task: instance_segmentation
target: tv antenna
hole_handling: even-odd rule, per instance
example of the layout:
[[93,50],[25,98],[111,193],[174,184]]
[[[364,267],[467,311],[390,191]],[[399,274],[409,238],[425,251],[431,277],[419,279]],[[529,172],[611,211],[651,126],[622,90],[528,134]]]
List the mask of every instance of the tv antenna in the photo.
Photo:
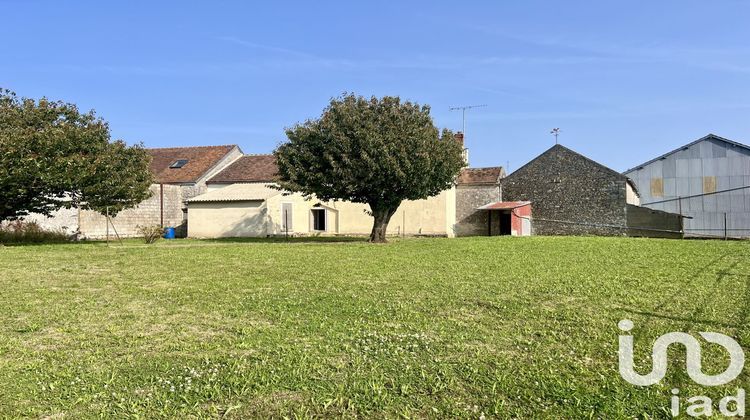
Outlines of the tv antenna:
[[550,132],[550,134],[554,135],[555,139],[555,144],[558,144],[558,137],[561,131],[560,128],[553,128]]
[[456,111],[460,110],[462,113],[462,132],[466,137],[466,124],[465,126],[466,119],[465,121],[466,110],[476,108],[485,107],[488,105],[484,104],[479,105],[460,106],[450,107],[449,110],[452,111]]

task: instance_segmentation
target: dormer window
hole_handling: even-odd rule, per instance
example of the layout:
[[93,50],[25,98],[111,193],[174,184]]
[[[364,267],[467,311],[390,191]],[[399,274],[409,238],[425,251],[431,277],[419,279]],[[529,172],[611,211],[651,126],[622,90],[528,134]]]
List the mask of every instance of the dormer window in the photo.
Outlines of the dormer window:
[[175,161],[168,167],[171,169],[177,169],[181,168],[188,163],[188,160],[186,159],[179,159]]

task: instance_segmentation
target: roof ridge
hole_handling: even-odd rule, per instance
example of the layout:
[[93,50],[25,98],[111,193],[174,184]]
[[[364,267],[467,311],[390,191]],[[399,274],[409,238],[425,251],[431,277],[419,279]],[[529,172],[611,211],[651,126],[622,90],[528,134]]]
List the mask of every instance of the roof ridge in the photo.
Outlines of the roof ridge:
[[557,146],[577,155],[597,165],[602,168],[607,170],[619,176],[623,176],[627,178],[624,174],[620,173],[609,167],[584,155],[569,148],[560,144],[557,144],[553,147]]
[[465,169],[470,170],[489,169],[501,169],[504,167],[502,166],[489,166],[487,167],[467,167],[462,169]]
[[712,133],[706,135],[693,141],[678,147],[666,153],[660,155],[643,163],[630,168],[624,171],[623,174],[629,173],[642,167],[680,151],[684,149],[692,146],[703,141],[711,139],[715,139],[721,141],[750,150],[750,146],[744,144],[739,142],[722,137]]
[[584,155],[561,144],[557,143],[527,162],[523,165],[516,169],[510,174],[509,174],[503,179],[506,180],[512,177],[538,159],[550,152],[554,149],[561,149],[584,159],[606,170],[611,173],[624,178],[629,179],[623,174],[618,172],[611,168]]
[[238,144],[224,144],[222,145],[209,145],[189,146],[185,146],[163,147],[151,147],[145,148],[148,150],[160,150],[181,149],[204,148],[208,148],[231,147],[238,147]]

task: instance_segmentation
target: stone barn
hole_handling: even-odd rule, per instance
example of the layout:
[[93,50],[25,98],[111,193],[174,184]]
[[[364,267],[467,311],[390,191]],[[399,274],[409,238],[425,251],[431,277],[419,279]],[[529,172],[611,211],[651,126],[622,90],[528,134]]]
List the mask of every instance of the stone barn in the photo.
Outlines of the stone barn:
[[137,227],[158,225],[176,227],[178,236],[185,236],[187,229],[187,200],[207,191],[206,181],[243,155],[237,145],[211,146],[162,148],[148,148],[152,160],[150,167],[156,182],[150,186],[151,196],[133,208],[124,210],[119,213],[108,222],[105,216],[95,211],[74,209],[62,209],[49,218],[35,214],[30,215],[24,220],[36,222],[46,229],[61,229],[69,233],[78,232],[80,237],[97,239],[117,233],[121,237],[138,236]]
[[639,193],[632,181],[623,175],[572,150],[557,144],[501,180],[502,200],[507,201],[530,202],[533,215],[531,222],[533,235],[620,235],[665,237],[681,237],[682,219],[680,215],[639,207]]
[[[115,229],[121,237],[138,236],[137,226],[158,225],[176,227],[178,236],[187,236],[187,200],[207,191],[206,181],[237,159],[242,156],[242,152],[237,145],[213,146],[158,148],[147,149],[152,156],[151,169],[155,176],[155,183],[151,187],[152,196],[133,208],[125,210],[111,218],[110,235]],[[79,215],[80,232],[87,238],[100,238],[106,235],[106,218],[99,213],[91,211],[81,211]]]

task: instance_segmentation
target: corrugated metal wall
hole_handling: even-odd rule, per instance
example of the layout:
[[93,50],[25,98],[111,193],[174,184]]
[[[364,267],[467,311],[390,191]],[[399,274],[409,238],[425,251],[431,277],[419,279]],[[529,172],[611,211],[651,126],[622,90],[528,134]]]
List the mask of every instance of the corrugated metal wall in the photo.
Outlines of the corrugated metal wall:
[[750,150],[715,138],[709,137],[658,160],[624,173],[635,182],[641,196],[641,202],[643,206],[655,209],[684,214],[694,218],[685,220],[685,233],[689,236],[724,236],[725,214],[728,237],[750,237],[750,188],[741,188],[750,186]]

